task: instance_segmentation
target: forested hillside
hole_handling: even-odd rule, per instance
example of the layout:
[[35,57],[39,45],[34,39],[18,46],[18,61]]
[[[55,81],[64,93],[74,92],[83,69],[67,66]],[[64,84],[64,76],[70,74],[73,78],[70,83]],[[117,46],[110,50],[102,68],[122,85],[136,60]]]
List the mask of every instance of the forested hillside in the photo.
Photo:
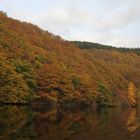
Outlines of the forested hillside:
[[134,106],[136,105],[136,96],[135,94],[138,90],[140,86],[140,56],[135,53],[131,52],[121,52],[115,49],[107,50],[109,49],[96,49],[98,48],[90,49],[81,49],[75,46],[73,42],[66,41],[61,38],[41,29],[35,25],[34,25],[9,18],[4,12],[0,12],[0,103],[29,103],[37,99],[49,99],[55,101],[59,103],[75,103],[81,105],[88,105],[96,102],[100,105],[114,105],[118,104]]

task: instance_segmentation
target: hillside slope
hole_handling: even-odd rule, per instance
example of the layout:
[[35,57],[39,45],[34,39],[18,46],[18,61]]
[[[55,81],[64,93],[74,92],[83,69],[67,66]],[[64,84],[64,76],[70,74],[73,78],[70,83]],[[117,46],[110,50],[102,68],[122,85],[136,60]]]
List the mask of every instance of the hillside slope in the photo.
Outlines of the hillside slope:
[[135,86],[139,89],[140,81],[139,83],[140,75],[140,57],[134,53],[130,52],[125,53],[114,50],[102,50],[95,49],[87,50],[83,50],[75,46],[75,44],[69,42],[64,40],[60,37],[52,34],[47,31],[44,31],[38,27],[29,23],[21,22],[7,17],[4,13],[0,12],[0,102],[5,103],[26,103],[30,102],[35,99],[48,99],[56,101],[60,103],[70,103],[83,104],[85,105],[97,102],[104,105],[113,105],[113,103],[126,104],[131,105],[135,105],[135,96],[128,91],[130,84],[132,91]]

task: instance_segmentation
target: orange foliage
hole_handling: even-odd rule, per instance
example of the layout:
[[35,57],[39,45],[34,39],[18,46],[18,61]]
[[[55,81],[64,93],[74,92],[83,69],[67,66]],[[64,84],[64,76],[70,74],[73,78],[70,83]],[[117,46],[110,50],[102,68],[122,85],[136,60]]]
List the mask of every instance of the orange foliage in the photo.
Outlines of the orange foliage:
[[[140,83],[140,56],[133,53],[124,53],[116,51],[102,50],[93,49],[89,50],[82,50],[78,48],[73,44],[69,42],[64,40],[60,37],[52,34],[47,31],[44,31],[35,25],[23,22],[18,21],[10,18],[1,13],[0,14],[0,50],[12,65],[15,67],[13,63],[17,60],[25,61],[31,66],[34,73],[33,80],[34,83],[37,83],[36,88],[33,92],[39,92],[43,93],[48,94],[57,98],[56,96],[61,93],[62,96],[71,100],[75,98],[80,101],[80,100],[85,102],[88,100],[96,101],[95,100],[98,93],[98,82],[102,83],[114,93],[118,96],[118,91],[127,91],[127,87],[130,81],[133,81],[137,88]],[[24,77],[24,75],[30,76],[24,72],[19,74]],[[27,81],[23,77],[23,80]]]

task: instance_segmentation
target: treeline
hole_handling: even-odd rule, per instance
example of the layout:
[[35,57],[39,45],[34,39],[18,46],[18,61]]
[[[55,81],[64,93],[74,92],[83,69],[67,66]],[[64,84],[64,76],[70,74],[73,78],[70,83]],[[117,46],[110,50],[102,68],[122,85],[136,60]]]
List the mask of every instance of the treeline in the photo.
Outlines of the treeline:
[[73,43],[81,49],[100,49],[111,50],[115,50],[121,52],[132,52],[138,54],[136,55],[140,55],[140,48],[132,48],[118,47],[120,48],[117,47],[106,45],[101,44],[97,43],[88,42],[82,41],[84,42],[80,41],[70,41]]

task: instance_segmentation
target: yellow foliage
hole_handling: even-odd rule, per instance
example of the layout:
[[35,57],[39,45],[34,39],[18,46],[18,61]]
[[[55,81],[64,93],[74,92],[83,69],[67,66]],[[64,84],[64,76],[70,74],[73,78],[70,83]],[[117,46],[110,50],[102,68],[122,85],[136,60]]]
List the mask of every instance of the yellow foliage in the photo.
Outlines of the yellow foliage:
[[136,104],[136,88],[133,82],[130,82],[128,86],[128,98],[132,106],[135,106]]
[[[56,93],[63,93],[60,95],[67,97],[67,98],[72,97],[72,101],[74,96],[80,100],[84,101],[90,100],[95,101],[94,99],[97,97],[98,83],[102,83],[113,93],[118,96],[126,97],[124,96],[127,91],[127,85],[129,81],[133,81],[136,86],[140,85],[140,57],[134,53],[127,53],[129,52],[122,53],[115,50],[103,50],[99,49],[82,50],[78,48],[73,44],[68,41],[63,40],[63,39],[48,32],[43,30],[36,26],[28,23],[22,22],[9,18],[2,13],[0,13],[0,52],[5,55],[5,60],[1,61],[2,65],[0,68],[1,76],[0,86],[1,92],[0,96],[8,96],[8,100],[13,99],[19,102],[19,97],[23,98],[28,94],[28,90],[48,93],[54,97],[58,95]],[[132,105],[136,104],[134,87],[131,83],[128,89],[129,93],[128,98],[127,98]],[[4,78],[2,79],[3,75],[6,77],[4,87],[2,86]],[[124,92],[119,92],[123,95],[119,95],[118,89],[120,91],[126,91]],[[9,93],[14,93],[12,94],[9,97]],[[4,62],[8,60],[8,64]],[[16,62],[14,67],[13,64],[14,62]],[[25,67],[28,68],[25,71]],[[94,95],[96,97],[93,99]],[[18,62],[16,61],[21,60]]]
[[17,73],[16,72],[13,66],[9,64],[9,63],[2,55],[1,53],[0,56],[0,102],[5,103],[5,102],[8,103],[26,103],[27,99],[29,95],[29,89],[26,83],[22,78],[22,76]]

